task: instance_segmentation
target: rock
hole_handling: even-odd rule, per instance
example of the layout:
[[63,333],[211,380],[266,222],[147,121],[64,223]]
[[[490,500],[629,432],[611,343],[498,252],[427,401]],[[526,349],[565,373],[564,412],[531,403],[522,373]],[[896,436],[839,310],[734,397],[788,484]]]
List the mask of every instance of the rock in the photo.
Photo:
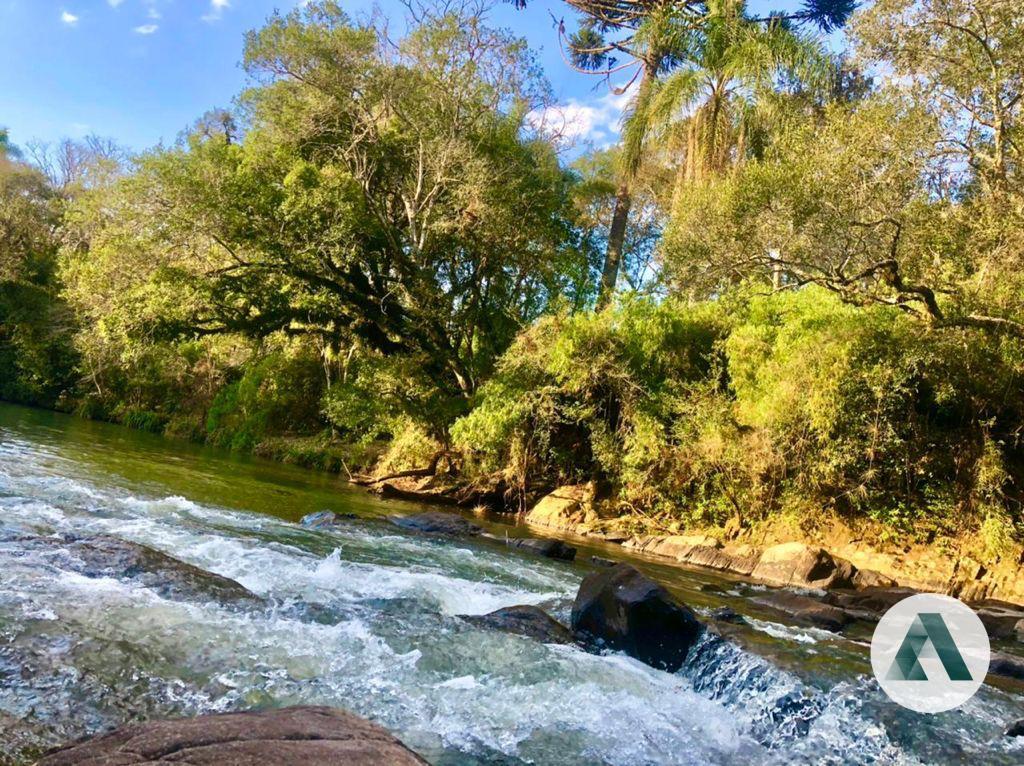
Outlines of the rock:
[[992,652],[988,672],[994,675],[1021,680],[1024,680],[1024,657],[998,652]]
[[436,511],[429,511],[409,516],[401,517],[391,517],[390,521],[397,526],[407,530],[429,534],[434,534],[455,537],[475,536],[481,534],[483,530],[479,526],[456,514]]
[[536,606],[523,605],[503,608],[482,616],[463,616],[462,619],[474,625],[503,631],[524,636],[545,643],[565,644],[573,642],[573,636],[569,629]]
[[574,561],[578,549],[559,540],[527,538],[509,538],[505,541],[508,546],[533,553],[544,557],[566,561]]
[[890,608],[899,602],[917,593],[915,589],[902,587],[869,587],[855,592],[843,591],[834,591],[825,595],[823,601],[828,604],[840,607],[849,611],[856,611],[862,613],[867,617],[877,620]]
[[1014,737],[1019,737],[1024,736],[1024,719],[1020,719],[1010,724],[1006,729],[1004,733],[1005,736]]
[[526,515],[524,520],[528,524],[567,531],[575,531],[581,525],[595,516],[590,510],[594,494],[594,487],[590,484],[580,484],[560,487],[542,498]]
[[703,535],[678,535],[674,536],[651,536],[636,538],[628,542],[626,546],[649,554],[671,558],[678,562],[700,567],[749,575],[757,564],[759,557],[759,552],[750,545],[736,545],[723,547],[717,539]]
[[1014,633],[1016,640],[1020,642],[1024,642],[1024,619],[1017,621],[1014,627]]
[[991,601],[984,604],[975,606],[975,612],[983,624],[990,638],[995,640],[1016,639],[1018,635],[1017,631],[1018,625],[1024,626],[1024,611],[1018,606],[1010,604]]
[[720,622],[725,622],[733,624],[744,624],[746,621],[744,617],[728,606],[725,606],[714,609],[711,613],[711,618]]
[[592,529],[588,528],[579,529],[586,537],[590,537],[614,544],[623,544],[631,538],[630,534],[620,529],[596,528]]
[[894,579],[872,570],[862,569],[857,569],[851,580],[853,587],[858,589],[875,588],[891,588],[897,586],[897,582]]
[[816,599],[784,590],[765,592],[753,600],[767,605],[790,615],[801,623],[832,632],[839,632],[853,620],[844,609],[824,603]]
[[160,763],[178,763],[196,766],[374,766],[380,765],[411,766],[426,763],[381,727],[345,711],[324,707],[294,707],[267,711],[219,714],[186,719],[136,724],[65,747],[44,756],[36,766],[129,766]]
[[66,536],[61,538],[35,537],[21,540],[25,544],[44,549],[54,549],[61,558],[60,565],[87,577],[94,578],[106,577],[132,581],[169,599],[229,603],[262,603],[262,599],[234,580],[199,568],[150,547],[111,536],[100,535],[85,537]]
[[596,556],[590,556],[589,561],[594,565],[599,567],[606,568],[615,566],[618,562],[607,558]]
[[795,542],[772,546],[764,550],[751,574],[755,578],[769,583],[786,586],[798,586],[825,589],[850,585],[856,570],[850,562],[835,558],[822,548]]
[[583,641],[626,653],[650,665],[673,672],[682,666],[689,650],[700,634],[701,627],[692,610],[676,601],[665,589],[628,564],[618,564],[611,568],[588,575],[581,584],[572,611],[572,628],[575,635]]
[[328,510],[305,515],[300,521],[301,526],[309,528],[321,528],[333,526],[343,519],[349,520],[358,518],[355,513],[346,513],[338,514]]

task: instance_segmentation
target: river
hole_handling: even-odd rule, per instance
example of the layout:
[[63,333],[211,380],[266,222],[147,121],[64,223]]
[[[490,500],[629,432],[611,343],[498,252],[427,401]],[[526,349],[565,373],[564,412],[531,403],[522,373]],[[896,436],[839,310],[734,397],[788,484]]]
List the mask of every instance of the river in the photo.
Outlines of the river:
[[[958,711],[932,716],[916,715],[889,702],[869,675],[865,627],[843,637],[785,624],[757,606],[759,586],[640,561],[639,565],[700,612],[728,604],[750,621],[729,641],[705,638],[688,667],[676,674],[658,671],[622,655],[600,656],[470,626],[456,616],[533,603],[566,620],[590,553],[621,557],[625,552],[597,544],[573,564],[534,558],[488,540],[456,541],[404,534],[386,516],[416,510],[416,506],[379,500],[332,477],[67,416],[0,404],[0,764],[28,764],[41,749],[126,722],[156,717],[305,703],[342,706],[381,723],[433,764],[653,765],[657,764],[1017,764],[1024,762],[1024,742],[1001,736],[1007,721],[1024,716],[1021,688],[988,686]],[[23,542],[28,535],[104,534],[148,545],[204,569],[236,580],[266,600],[249,606],[167,597],[134,580],[84,576],[61,565],[62,558]],[[295,523],[305,514],[326,509],[356,516],[329,530],[308,530]],[[491,531],[521,536],[522,530],[490,522]]]

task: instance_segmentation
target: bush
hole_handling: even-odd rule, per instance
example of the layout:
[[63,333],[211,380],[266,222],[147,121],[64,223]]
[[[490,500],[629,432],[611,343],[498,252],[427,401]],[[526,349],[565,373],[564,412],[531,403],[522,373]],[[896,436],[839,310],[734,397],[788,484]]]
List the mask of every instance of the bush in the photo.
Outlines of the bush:
[[769,296],[735,291],[742,299],[691,304],[632,299],[599,314],[549,317],[523,332],[499,364],[497,376],[482,389],[475,409],[452,428],[455,441],[468,455],[471,471],[502,471],[524,492],[529,478],[548,484],[596,478],[612,488],[623,507],[661,516],[667,521],[714,525],[737,513],[747,517],[783,511],[805,519],[821,508],[874,519],[894,529],[908,529],[924,521],[947,529],[984,524],[993,548],[1004,549],[1020,509],[1020,453],[1015,436],[1024,424],[1020,342],[921,326],[893,308],[848,306],[823,289],[810,288]]

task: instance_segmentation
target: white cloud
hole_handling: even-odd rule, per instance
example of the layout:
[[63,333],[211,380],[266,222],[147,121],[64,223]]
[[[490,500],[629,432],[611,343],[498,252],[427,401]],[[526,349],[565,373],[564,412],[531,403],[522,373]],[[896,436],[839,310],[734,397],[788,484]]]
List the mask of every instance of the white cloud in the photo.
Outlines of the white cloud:
[[147,17],[154,20],[158,20],[162,18],[161,12],[155,7],[150,6],[147,12]]
[[146,24],[134,28],[134,32],[141,35],[150,35],[154,33],[159,29],[158,25],[154,24]]
[[230,0],[210,0],[210,11],[201,17],[203,21],[212,22],[220,19],[226,9],[230,7]]
[[565,103],[530,112],[527,116],[528,123],[535,129],[569,145],[582,141],[592,142],[602,146],[614,143],[619,135],[623,111],[633,94],[629,90],[620,94],[612,92],[588,102],[571,99]]
[[116,8],[124,2],[124,0],[107,0],[108,5],[113,8]]
[[62,22],[67,25],[71,26],[75,26],[79,20],[78,16],[66,10],[63,10],[60,17]]

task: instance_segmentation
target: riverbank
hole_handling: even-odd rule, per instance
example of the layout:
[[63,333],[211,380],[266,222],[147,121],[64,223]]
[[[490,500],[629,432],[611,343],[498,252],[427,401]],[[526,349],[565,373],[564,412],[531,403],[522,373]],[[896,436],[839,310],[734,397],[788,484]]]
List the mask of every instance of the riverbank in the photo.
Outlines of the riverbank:
[[[621,545],[624,549],[691,567],[727,572],[775,586],[792,586],[815,589],[893,587],[948,594],[973,603],[996,601],[1024,605],[1024,550],[1018,545],[996,561],[986,560],[984,542],[976,535],[964,534],[923,542],[911,532],[897,538],[881,525],[862,520],[856,527],[835,515],[816,517],[811,529],[784,515],[746,524],[737,516],[723,527],[666,530],[642,514],[610,514],[591,484],[563,486],[545,495],[525,511],[503,514],[547,534],[554,532]],[[405,478],[372,483],[369,488],[382,496],[435,504],[460,506],[501,512],[505,506],[489,500],[498,492],[495,488],[470,490],[465,487],[428,478]],[[1024,641],[1024,621],[1018,631]]]

